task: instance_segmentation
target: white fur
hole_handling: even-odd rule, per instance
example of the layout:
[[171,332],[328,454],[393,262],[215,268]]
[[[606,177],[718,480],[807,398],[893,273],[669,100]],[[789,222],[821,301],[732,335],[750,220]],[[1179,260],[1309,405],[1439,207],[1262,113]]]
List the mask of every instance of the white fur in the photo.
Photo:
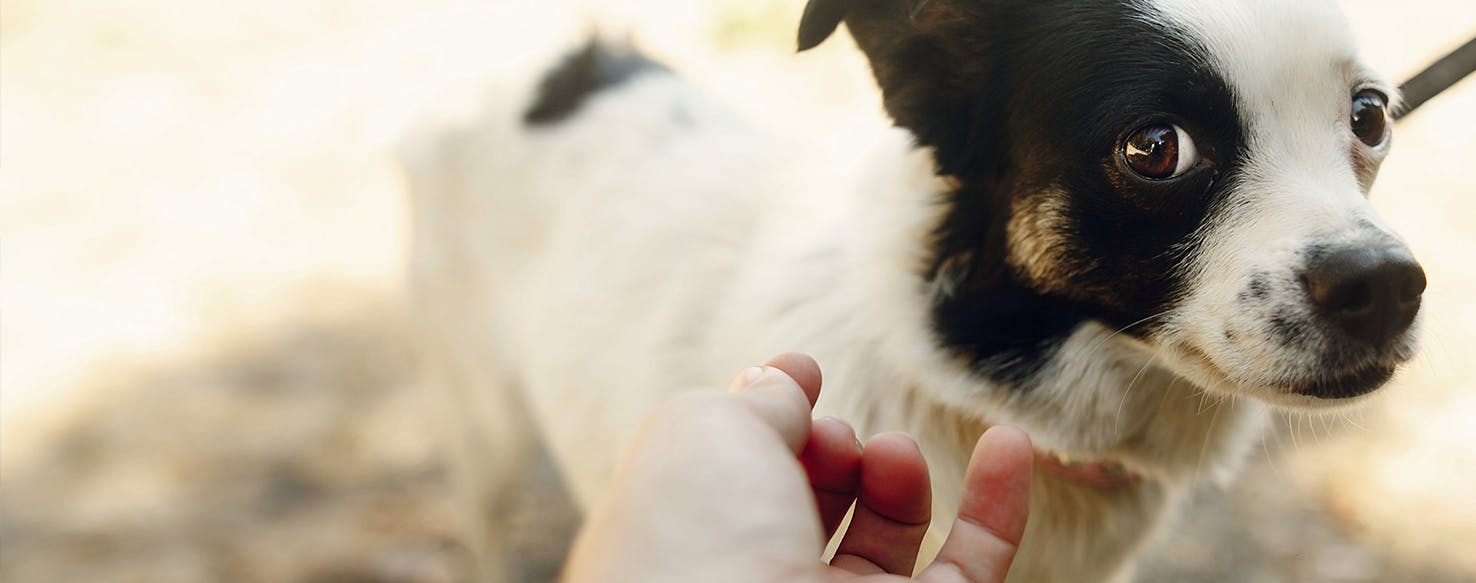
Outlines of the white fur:
[[[1264,331],[1269,312],[1249,310],[1235,300],[1255,272],[1269,273],[1278,281],[1267,307],[1295,307],[1299,316],[1309,316],[1295,272],[1303,267],[1296,253],[1309,243],[1375,244],[1398,241],[1377,216],[1366,198],[1369,182],[1358,174],[1359,162],[1377,165],[1387,153],[1388,142],[1374,149],[1364,145],[1350,132],[1348,121],[1353,94],[1370,87],[1397,99],[1397,91],[1360,63],[1345,20],[1334,4],[1321,0],[1285,1],[1201,2],[1190,0],[1154,0],[1153,4],[1171,23],[1189,29],[1208,47],[1215,68],[1230,82],[1248,129],[1249,161],[1232,196],[1245,204],[1240,211],[1220,215],[1203,237],[1203,253],[1187,304],[1179,310],[1162,340],[1172,355],[1170,367],[1208,389],[1229,394],[1249,395],[1284,406],[1314,409],[1348,405],[1292,394],[1272,386],[1282,379],[1319,367],[1321,344],[1312,337],[1298,350],[1279,345]],[[1412,328],[1397,351],[1407,355],[1414,351],[1417,326]],[[1239,333],[1233,342],[1223,337],[1226,329]]]
[[[828,387],[816,412],[850,419],[863,435],[901,429],[916,434],[933,469],[938,528],[945,529],[958,504],[963,470],[973,443],[990,422],[1008,421],[1026,428],[1041,447],[1081,457],[1112,456],[1152,478],[1140,485],[1104,494],[1041,474],[1028,540],[1051,540],[1050,551],[1027,544],[1015,569],[1018,580],[1070,580],[1119,568],[1167,506],[1166,489],[1192,482],[1206,457],[1205,473],[1219,471],[1257,419],[1256,408],[1243,403],[1206,404],[1189,383],[1178,383],[1148,363],[1152,352],[1095,324],[1082,327],[1063,350],[1115,354],[1106,365],[1093,358],[1067,359],[1042,394],[1016,399],[987,389],[950,356],[936,349],[927,322],[928,290],[917,276],[923,234],[937,220],[931,162],[898,131],[879,137],[865,174],[847,177],[843,167],[796,174],[783,145],[744,133],[673,77],[652,74],[595,99],[569,123],[523,133],[512,117],[446,134],[410,165],[417,187],[417,287],[440,350],[459,344],[478,348],[450,351],[456,368],[485,371],[452,388],[467,428],[508,426],[508,413],[476,404],[490,392],[515,388],[533,413],[582,506],[597,501],[618,449],[650,408],[680,389],[721,384],[735,371],[781,351],[802,350],[819,358]],[[1067,503],[1121,528],[1108,545],[1098,533],[1074,532],[1077,522],[1048,518]],[[663,115],[641,116],[670,102],[694,109],[700,129],[673,127]],[[640,156],[660,156],[662,167],[679,172],[633,173],[622,170],[654,164]],[[658,145],[667,134],[682,135],[675,151]],[[480,474],[513,471],[480,461]],[[447,173],[446,160],[464,161]],[[579,173],[563,170],[577,160]]]
[[[1024,394],[995,390],[937,346],[927,317],[932,288],[918,276],[926,256],[926,235],[940,219],[931,157],[898,129],[883,133],[851,159],[823,165],[804,145],[756,134],[669,73],[647,73],[597,95],[567,121],[529,129],[519,119],[528,89],[499,90],[482,116],[428,129],[406,148],[417,224],[413,279],[422,327],[455,421],[449,424],[472,500],[497,506],[497,489],[522,461],[528,410],[584,508],[597,501],[619,450],[647,412],[679,390],[723,384],[737,371],[782,351],[804,351],[818,358],[827,379],[817,413],[850,419],[862,435],[900,429],[916,435],[934,473],[935,536],[945,533],[961,494],[962,473],[975,440],[990,423],[1010,422],[1028,430],[1038,447],[1082,458],[1116,458],[1144,477],[1134,486],[1099,491],[1038,471],[1032,487],[1034,512],[1011,581],[1089,581],[1128,576],[1132,554],[1197,479],[1230,474],[1267,415],[1257,402],[1214,395],[1247,393],[1226,383],[1220,370],[1252,378],[1256,348],[1240,355],[1206,337],[1235,323],[1237,282],[1220,275],[1289,266],[1291,246],[1309,235],[1347,234],[1369,212],[1350,163],[1344,90],[1362,77],[1339,21],[1301,2],[1200,3],[1189,0],[1154,0],[1167,17],[1202,36],[1253,117],[1255,161],[1242,191],[1260,201],[1254,214],[1225,219],[1206,234],[1207,262],[1198,274],[1195,295],[1175,323],[1176,334],[1150,345],[1094,323],[1078,326],[1036,390]],[[1286,54],[1277,49],[1306,46],[1306,34],[1329,54]],[[1015,261],[1028,269],[1030,256],[1050,249],[1016,249]],[[482,544],[494,553],[499,541],[482,526]],[[1183,348],[1190,345],[1217,347],[1203,359]]]

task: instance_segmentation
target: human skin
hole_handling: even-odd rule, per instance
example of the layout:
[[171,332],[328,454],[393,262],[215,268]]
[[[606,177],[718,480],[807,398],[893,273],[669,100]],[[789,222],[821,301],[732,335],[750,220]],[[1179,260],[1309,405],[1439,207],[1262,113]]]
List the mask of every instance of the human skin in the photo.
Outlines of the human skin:
[[[564,574],[567,581],[710,581],[714,582],[905,581],[913,576],[917,552],[931,519],[930,483],[926,463],[913,438],[901,433],[880,433],[861,446],[849,424],[834,418],[810,419],[822,382],[819,366],[807,355],[785,354],[742,372],[727,390],[693,391],[674,398],[651,415],[624,456],[602,501],[594,508],[573,549]],[[965,493],[953,529],[934,562],[916,574],[916,580],[935,582],[1003,582],[1026,525],[1032,455],[1029,438],[1017,428],[997,425],[986,432],[976,444],[965,479]],[[854,502],[855,514],[830,564],[821,562],[822,550]]]

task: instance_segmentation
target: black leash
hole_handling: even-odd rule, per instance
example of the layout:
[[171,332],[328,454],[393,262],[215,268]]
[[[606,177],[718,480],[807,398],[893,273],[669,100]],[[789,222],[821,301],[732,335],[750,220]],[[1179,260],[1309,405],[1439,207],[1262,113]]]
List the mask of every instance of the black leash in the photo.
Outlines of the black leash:
[[1396,119],[1406,116],[1435,96],[1448,89],[1476,70],[1476,37],[1468,42],[1404,83],[1400,89],[1404,96],[1404,106],[1394,113]]

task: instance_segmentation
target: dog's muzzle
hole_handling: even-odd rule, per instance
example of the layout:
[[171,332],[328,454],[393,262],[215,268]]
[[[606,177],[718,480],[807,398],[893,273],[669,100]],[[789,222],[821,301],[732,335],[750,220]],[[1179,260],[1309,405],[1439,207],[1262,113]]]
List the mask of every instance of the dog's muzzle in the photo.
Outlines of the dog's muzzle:
[[[1424,271],[1406,248],[1400,245],[1350,246],[1329,250],[1308,263],[1301,277],[1307,299],[1328,343],[1326,349],[1329,354],[1389,354],[1394,346],[1403,342],[1418,313],[1427,283]],[[1383,357],[1377,357],[1359,366],[1343,370],[1296,389],[1300,394],[1327,399],[1354,397],[1376,389],[1389,379],[1397,363]]]

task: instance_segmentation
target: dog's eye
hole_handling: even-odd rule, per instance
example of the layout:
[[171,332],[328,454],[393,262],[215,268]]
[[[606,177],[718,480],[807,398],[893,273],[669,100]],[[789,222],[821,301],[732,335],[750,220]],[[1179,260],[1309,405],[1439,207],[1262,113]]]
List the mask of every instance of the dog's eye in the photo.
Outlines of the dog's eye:
[[1355,95],[1353,100],[1350,120],[1353,132],[1362,142],[1371,147],[1376,147],[1382,144],[1387,138],[1388,115],[1387,110],[1387,98],[1380,93],[1370,90],[1364,90]]
[[1128,168],[1141,177],[1153,180],[1162,180],[1177,177],[1192,169],[1200,158],[1195,142],[1183,128],[1172,124],[1160,123],[1142,127],[1128,136],[1121,146],[1121,155]]

